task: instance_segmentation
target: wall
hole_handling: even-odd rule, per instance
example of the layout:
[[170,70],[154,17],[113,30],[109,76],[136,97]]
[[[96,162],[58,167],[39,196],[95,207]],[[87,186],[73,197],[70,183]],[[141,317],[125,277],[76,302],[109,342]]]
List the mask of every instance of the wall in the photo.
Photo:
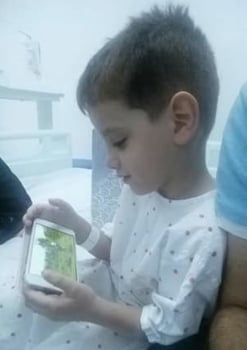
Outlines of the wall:
[[[75,91],[78,78],[92,54],[104,43],[107,38],[115,34],[126,22],[129,17],[149,8],[154,2],[150,0],[107,0],[103,1],[97,0],[50,0],[0,0],[0,28],[20,29],[29,33],[41,43],[41,57],[42,79],[36,82],[39,87],[54,89],[65,94],[63,101],[54,107],[55,123],[56,129],[71,131],[73,143],[73,158],[91,159],[91,126],[89,120],[81,114],[77,107],[75,99]],[[188,0],[187,2],[196,21],[206,33],[215,51],[220,76],[221,88],[218,110],[217,122],[211,136],[212,140],[221,140],[222,130],[231,105],[241,85],[247,78],[247,47],[246,42],[247,22],[245,18],[247,11],[247,3],[240,0],[209,0],[205,2],[194,0]],[[20,105],[16,104],[11,113],[11,120],[6,116],[0,120],[0,130],[35,128],[35,124],[30,106],[22,107],[22,115],[20,119]],[[4,56],[11,66],[10,82],[26,85],[29,80],[21,75],[20,59],[9,52],[3,52],[0,66]],[[1,116],[6,114],[6,107],[0,102]],[[4,41],[4,31],[0,31],[0,43]],[[164,1],[156,1],[155,4],[164,4]]]

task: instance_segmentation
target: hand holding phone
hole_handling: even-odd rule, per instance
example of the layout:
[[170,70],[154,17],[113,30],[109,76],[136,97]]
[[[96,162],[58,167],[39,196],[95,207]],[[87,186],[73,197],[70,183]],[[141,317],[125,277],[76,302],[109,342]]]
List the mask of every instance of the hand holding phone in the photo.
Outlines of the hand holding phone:
[[28,288],[24,288],[25,304],[35,312],[55,321],[83,321],[94,322],[96,313],[100,308],[98,304],[100,300],[90,286],[76,282],[69,278],[56,273],[52,271],[45,271],[45,280],[48,281],[54,286],[63,291],[62,295],[48,294]]
[[32,228],[33,222],[36,218],[44,219],[45,220],[50,221],[74,231],[77,244],[80,244],[86,239],[91,229],[91,225],[84,219],[78,215],[71,205],[65,201],[61,199],[49,199],[49,203],[32,205],[28,210],[23,219],[25,225],[25,229],[26,233],[30,233]]
[[35,219],[33,223],[29,246],[27,248],[27,256],[24,277],[24,281],[29,287],[49,293],[61,293],[62,290],[54,286],[45,280],[42,274],[43,271],[47,269],[55,271],[61,275],[69,278],[76,282],[78,280],[77,267],[76,252],[75,235],[73,231],[64,227],[42,219]]
[[39,204],[35,204],[30,207],[27,211],[23,218],[24,223],[26,232],[30,232],[32,228],[33,222],[36,218],[43,219],[57,224],[65,227],[69,229],[74,231],[77,226],[77,222],[79,216],[70,204],[65,201],[61,199],[49,199],[48,203]]

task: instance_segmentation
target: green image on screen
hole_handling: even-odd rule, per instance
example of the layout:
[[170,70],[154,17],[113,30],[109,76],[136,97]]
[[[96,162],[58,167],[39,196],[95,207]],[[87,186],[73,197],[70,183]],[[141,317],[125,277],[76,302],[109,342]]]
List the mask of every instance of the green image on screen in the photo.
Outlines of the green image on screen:
[[[44,252],[44,269],[48,269],[53,270],[67,277],[74,279],[76,279],[76,272],[75,249],[75,245],[73,236],[55,229],[41,225],[37,225],[40,227],[38,229],[39,233],[37,236],[37,242],[39,246]],[[42,226],[42,230],[40,229]]]

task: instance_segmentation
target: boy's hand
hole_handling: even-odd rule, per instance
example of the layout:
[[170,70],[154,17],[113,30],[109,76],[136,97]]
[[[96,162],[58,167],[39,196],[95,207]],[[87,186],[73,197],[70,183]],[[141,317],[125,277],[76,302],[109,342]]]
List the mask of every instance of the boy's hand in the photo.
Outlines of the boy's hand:
[[63,294],[59,296],[57,295],[48,295],[28,288],[24,289],[24,294],[26,301],[26,305],[34,311],[55,321],[86,321],[92,323],[101,325],[108,328],[116,330],[129,336],[139,337],[143,338],[144,335],[140,325],[140,321],[142,310],[141,308],[129,306],[124,304],[109,301],[100,297],[89,287],[84,284],[77,283],[70,279],[62,276],[54,272],[46,271],[44,274],[44,278],[53,285],[63,290]]
[[26,305],[34,311],[55,321],[89,321],[94,319],[94,313],[96,309],[97,296],[92,289],[84,284],[77,283],[70,279],[52,271],[45,271],[43,275],[46,280],[55,286],[63,290],[63,295],[48,295],[38,291],[26,287],[23,292],[25,297]]
[[75,231],[78,225],[79,215],[75,211],[70,204],[60,199],[49,199],[49,203],[45,204],[36,204],[31,206],[27,211],[23,218],[23,221],[25,225],[25,231],[30,233],[34,219],[38,218],[47,220],[52,222],[66,227]]

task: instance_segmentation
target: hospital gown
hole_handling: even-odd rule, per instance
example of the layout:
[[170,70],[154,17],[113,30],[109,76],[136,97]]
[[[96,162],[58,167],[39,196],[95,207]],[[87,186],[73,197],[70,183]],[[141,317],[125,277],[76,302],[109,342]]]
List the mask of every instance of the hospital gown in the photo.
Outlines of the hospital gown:
[[[156,193],[139,196],[134,194],[128,186],[124,186],[112,228],[107,234],[112,236],[110,264],[94,259],[86,260],[80,264],[81,280],[93,287],[97,293],[109,300],[142,308],[140,323],[145,336],[141,340],[125,336],[116,331],[85,322],[58,323],[47,320],[41,316],[34,314],[23,306],[21,299],[11,284],[11,271],[8,272],[6,281],[0,281],[1,292],[0,307],[0,350],[30,349],[43,350],[60,350],[95,349],[120,350],[144,349],[148,347],[148,342],[152,343],[171,344],[198,332],[202,320],[210,317],[214,309],[220,283],[225,250],[225,236],[217,227],[214,211],[214,201],[215,193],[212,191],[194,198],[182,200],[169,200]],[[0,255],[1,267],[5,264]]]

